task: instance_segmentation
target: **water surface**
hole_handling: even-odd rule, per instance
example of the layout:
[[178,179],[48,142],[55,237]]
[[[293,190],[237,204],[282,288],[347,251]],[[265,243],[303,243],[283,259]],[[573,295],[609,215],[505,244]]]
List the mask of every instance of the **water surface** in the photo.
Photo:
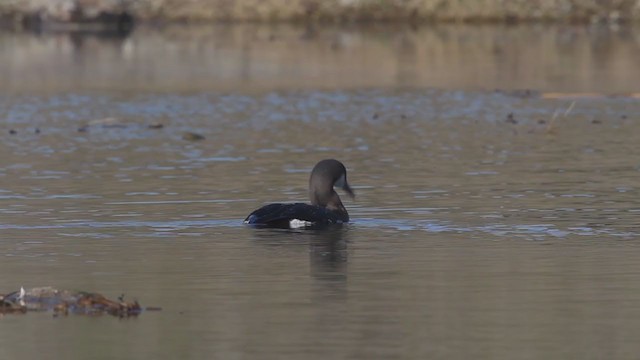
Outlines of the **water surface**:
[[282,24],[229,25],[140,27],[126,37],[58,33],[30,34],[0,33],[1,92],[47,93],[56,92],[116,91],[120,94],[131,92],[196,92],[213,90],[248,93],[263,91],[298,89],[342,89],[416,87],[430,87],[452,89],[530,89],[543,91],[619,93],[638,92],[637,80],[640,76],[637,60],[640,55],[640,27],[611,25],[576,26],[543,24],[515,26],[426,25],[420,26],[385,24],[338,26],[324,24],[301,26]]
[[[640,349],[637,343],[640,292],[638,176],[640,172],[640,102],[629,96],[547,99],[536,90],[597,91],[598,76],[580,72],[585,83],[554,67],[571,79],[558,89],[542,86],[530,92],[467,85],[404,87],[398,85],[340,89],[305,84],[270,90],[241,83],[235,87],[170,91],[156,75],[149,76],[152,91],[127,91],[140,83],[109,78],[106,91],[97,90],[82,73],[32,92],[29,80],[4,87],[0,101],[0,258],[0,291],[44,285],[100,292],[114,298],[122,294],[163,310],[131,319],[74,316],[54,318],[48,313],[0,316],[0,358],[100,359],[149,358],[338,358],[342,359],[471,358],[634,358]],[[332,157],[343,160],[358,198],[344,201],[354,222],[331,231],[290,231],[247,228],[240,222],[252,209],[272,201],[306,201],[308,173],[317,160]],[[603,84],[606,93],[632,92],[624,81]],[[205,141],[185,141],[183,132],[204,134]],[[584,61],[568,49],[567,63]],[[58,69],[66,69],[71,58],[63,54]],[[91,69],[96,63],[82,63],[73,69]],[[190,70],[188,61],[177,73]]]

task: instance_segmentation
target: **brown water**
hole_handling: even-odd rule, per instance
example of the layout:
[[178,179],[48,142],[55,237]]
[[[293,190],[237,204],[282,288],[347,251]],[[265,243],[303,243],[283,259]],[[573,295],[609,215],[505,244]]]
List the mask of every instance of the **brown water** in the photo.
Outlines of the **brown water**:
[[[44,44],[42,61],[58,59],[41,69],[50,78],[38,89],[30,62],[13,62],[0,97],[0,292],[43,285],[100,292],[112,298],[124,293],[148,306],[161,306],[164,311],[144,313],[137,319],[71,317],[53,318],[49,312],[0,316],[0,358],[33,359],[200,359],[261,358],[363,359],[382,358],[634,359],[640,349],[640,270],[638,177],[640,173],[640,101],[629,97],[545,99],[534,92],[493,91],[495,75],[481,73],[463,84],[455,80],[468,69],[456,60],[449,62],[450,86],[419,77],[409,90],[400,82],[376,80],[374,70],[366,89],[354,74],[355,85],[340,90],[347,78],[331,83],[309,80],[308,71],[290,74],[279,60],[257,50],[251,61],[283,68],[282,80],[264,67],[242,80],[230,74],[228,85],[180,82],[172,89],[159,74],[197,73],[194,62],[205,61],[211,53],[173,51],[176,59],[184,56],[183,66],[164,57],[149,70],[148,87],[138,78],[117,78],[119,62],[95,64],[96,49],[109,53],[112,40],[86,39],[95,50],[64,54],[65,41],[3,34],[13,42],[3,59]],[[241,221],[253,208],[274,201],[305,201],[308,172],[317,160],[335,156],[346,164],[357,200],[344,200],[354,222],[332,231],[257,230],[243,226]],[[526,80],[524,71],[499,73],[518,88],[614,93],[633,92],[637,67],[599,67],[603,53],[574,53],[568,44],[566,52],[543,55],[581,66],[580,70],[551,67],[538,76],[545,86]],[[638,53],[637,32],[606,30],[620,54]],[[557,36],[559,29],[508,28],[527,38]],[[151,47],[158,35],[143,31],[125,40]],[[356,68],[361,60],[327,56],[329,69],[346,60],[346,66]],[[183,131],[200,132],[207,139],[193,143],[182,139]],[[463,47],[459,39],[442,36],[442,48]],[[503,28],[481,28],[483,36],[503,37]],[[214,62],[206,81],[226,73]],[[595,43],[594,29],[573,29]],[[495,62],[516,62],[508,56],[496,55]],[[632,60],[621,55],[610,61],[621,64]],[[394,41],[381,41],[376,47],[393,47]],[[557,89],[548,79],[566,79]],[[417,33],[429,37],[436,30],[420,29]],[[505,49],[527,45],[506,41]],[[470,27],[449,31],[476,34]],[[306,58],[293,47],[290,57]],[[627,80],[602,74],[629,74]],[[379,56],[380,63],[396,61],[391,57]],[[76,131],[94,119],[86,132]],[[160,42],[160,53],[172,47]],[[163,129],[147,128],[158,121]]]

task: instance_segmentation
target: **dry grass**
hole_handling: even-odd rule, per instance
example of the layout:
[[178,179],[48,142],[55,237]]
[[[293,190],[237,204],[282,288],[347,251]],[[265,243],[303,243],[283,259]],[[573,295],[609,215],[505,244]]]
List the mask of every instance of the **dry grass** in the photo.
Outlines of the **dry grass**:
[[[341,22],[362,21],[425,21],[485,22],[550,21],[610,21],[614,22],[631,19],[640,19],[640,0],[577,1],[572,0],[358,0],[153,0],[76,0],[86,11],[106,10],[124,7],[139,19],[158,21],[327,21]],[[24,14],[37,9],[42,9],[51,14],[59,13],[74,2],[67,0],[0,0],[0,14]]]

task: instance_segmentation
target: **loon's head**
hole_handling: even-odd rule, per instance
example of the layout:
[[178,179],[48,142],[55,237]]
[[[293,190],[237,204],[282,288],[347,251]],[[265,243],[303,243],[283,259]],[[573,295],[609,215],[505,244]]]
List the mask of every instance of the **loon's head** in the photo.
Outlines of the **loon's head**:
[[338,187],[342,189],[353,199],[355,195],[347,181],[347,172],[345,167],[340,161],[333,159],[325,159],[317,163],[312,170],[309,181],[309,193],[311,204],[328,208],[332,210],[346,211],[337,193],[335,192],[334,187]]

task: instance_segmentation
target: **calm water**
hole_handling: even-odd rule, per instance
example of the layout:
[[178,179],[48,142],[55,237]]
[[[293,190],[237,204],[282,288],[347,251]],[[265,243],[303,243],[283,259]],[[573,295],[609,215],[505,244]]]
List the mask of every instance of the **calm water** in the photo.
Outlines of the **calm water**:
[[[566,52],[539,55],[582,67],[537,67],[538,78],[523,70],[504,69],[505,91],[494,91],[497,79],[480,68],[469,70],[461,58],[447,64],[449,73],[468,76],[431,75],[428,63],[415,63],[425,77],[414,78],[410,88],[382,68],[367,84],[356,73],[353,87],[309,75],[309,67],[289,74],[285,65],[309,50],[292,48],[286,61],[235,42],[235,51],[248,51],[255,66],[246,78],[230,76],[228,83],[167,85],[160,74],[198,73],[194,62],[206,60],[213,48],[207,37],[199,49],[196,34],[184,45],[201,51],[183,52],[184,64],[179,66],[180,46],[147,29],[123,39],[173,55],[148,68],[148,84],[116,75],[128,58],[114,57],[112,65],[94,62],[96,51],[111,54],[114,39],[86,38],[92,49],[66,53],[67,35],[42,36],[3,34],[6,58],[33,51],[42,53],[42,85],[37,87],[31,63],[15,61],[0,95],[0,292],[45,285],[137,298],[143,305],[164,308],[133,319],[73,317],[53,318],[49,312],[0,316],[0,358],[43,359],[198,359],[281,358],[342,359],[472,358],[493,359],[634,359],[640,350],[640,270],[638,178],[640,174],[640,100],[626,96],[550,100],[538,93],[511,90],[582,91],[622,94],[637,91],[630,85],[637,68],[623,66],[632,59],[619,54],[638,54],[637,34],[631,30],[555,29],[509,29],[493,28],[414,31],[418,48],[435,35],[442,42],[432,51],[447,54],[471,46],[453,33],[500,39],[505,52],[525,46],[520,39],[553,39],[569,30],[581,45],[599,44],[603,30],[617,48],[586,52],[553,42]],[[318,159],[336,157],[345,163],[358,198],[344,201],[354,222],[332,231],[255,230],[240,223],[253,208],[273,201],[305,201],[308,172]],[[375,44],[382,64],[398,61],[390,53],[403,33],[390,32]],[[324,54],[329,61],[316,75],[338,71],[342,55]],[[493,53],[480,62],[518,63],[505,53]],[[361,31],[356,45],[367,49],[378,33]],[[214,60],[202,78],[210,80],[226,72]],[[207,139],[195,142],[183,140],[183,132],[201,133]],[[255,28],[230,27],[229,33],[257,32]],[[304,46],[323,48],[327,43],[321,37]],[[273,68],[283,71],[282,83],[274,80]],[[221,46],[221,58],[233,44],[230,39]],[[357,68],[362,60],[353,59],[344,66]],[[148,128],[153,122],[165,125],[161,130]],[[608,50],[619,55],[606,61]]]

